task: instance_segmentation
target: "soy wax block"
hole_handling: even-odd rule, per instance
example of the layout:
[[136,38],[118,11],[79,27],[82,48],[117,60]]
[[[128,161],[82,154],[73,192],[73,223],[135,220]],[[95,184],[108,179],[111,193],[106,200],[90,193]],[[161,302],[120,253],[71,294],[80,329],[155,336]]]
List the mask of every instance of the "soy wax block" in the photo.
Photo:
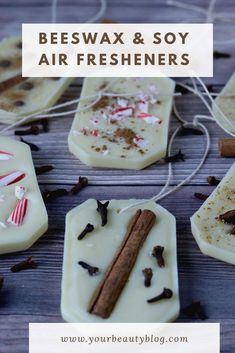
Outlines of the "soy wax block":
[[[175,217],[162,207],[153,202],[146,201],[139,207],[134,207],[123,212],[119,210],[141,200],[111,200],[108,205],[107,224],[101,220],[100,214],[97,210],[97,200],[90,199],[68,212],[66,219],[66,225],[62,287],[61,309],[64,320],[71,322],[167,322],[175,320],[179,312],[178,280],[176,246],[176,226]],[[156,220],[140,250],[137,259],[123,290],[109,318],[104,319],[88,312],[87,307],[96,289],[120,247],[133,216],[139,208],[152,211],[156,216]],[[171,298],[148,304],[147,300],[159,294],[165,287],[171,289],[173,293]],[[151,255],[154,247],[159,245],[165,248],[163,254],[166,267],[159,267],[156,258]],[[146,268],[152,268],[153,274],[150,287],[144,286],[144,277],[142,271]],[[77,263],[83,261],[98,268],[99,272],[92,276]],[[81,233],[85,228],[91,231],[81,238]],[[102,202],[105,206],[108,202]],[[80,234],[80,240],[77,239]]]
[[[82,99],[77,108],[82,110],[76,114],[69,136],[68,141],[70,151],[84,163],[91,166],[96,167],[124,168],[129,169],[142,169],[157,161],[166,155],[169,123],[175,84],[171,79],[165,78],[85,78],[81,95]],[[104,96],[94,105],[88,109],[84,108],[93,101],[95,96],[102,90],[110,95]],[[85,98],[90,96],[94,98]]]
[[233,264],[235,264],[235,235],[234,237],[235,229],[235,162],[220,183],[195,214],[191,217],[191,224],[192,232],[196,240],[201,251],[205,254],[226,262]]
[[[212,107],[213,111],[221,125],[230,132],[235,133],[235,71],[225,86],[217,97],[212,105]],[[224,114],[227,119],[228,120],[225,120],[220,111]],[[217,107],[217,105],[219,107],[219,111]]]
[[38,185],[32,160],[30,148],[24,143],[16,141],[7,137],[1,137],[0,138],[0,227],[0,254],[14,252],[24,250],[30,247],[41,235],[45,233],[48,227],[48,218],[46,209]]
[[54,104],[72,81],[74,78],[22,78],[21,74],[22,68],[22,56],[21,39],[18,37],[9,37],[0,42],[0,121],[7,124],[10,124],[18,120],[23,116],[28,115],[47,108],[54,105]]

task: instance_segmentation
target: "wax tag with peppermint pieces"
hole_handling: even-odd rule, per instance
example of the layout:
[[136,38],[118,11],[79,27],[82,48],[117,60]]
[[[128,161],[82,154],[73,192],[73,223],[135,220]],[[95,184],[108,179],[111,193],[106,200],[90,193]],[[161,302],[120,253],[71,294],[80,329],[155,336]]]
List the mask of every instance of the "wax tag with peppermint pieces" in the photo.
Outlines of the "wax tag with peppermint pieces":
[[[86,78],[84,81],[81,98],[88,96],[95,96],[106,81],[107,91],[102,91],[103,95],[98,102],[93,97],[90,101],[86,101],[86,105],[91,105],[89,109],[83,109],[85,104],[81,101],[78,108],[82,110],[77,112],[68,138],[69,148],[71,152],[86,164],[95,167],[121,168],[132,169],[142,169],[163,158],[166,154],[169,123],[175,84],[171,79],[165,78],[122,78],[118,79],[110,78]],[[92,101],[97,103],[92,106]],[[158,103],[160,99],[161,104]]]
[[30,147],[25,143],[2,136],[0,138],[0,150],[6,152],[13,157],[9,159],[1,160],[1,167],[2,173],[0,177],[0,240],[0,254],[25,250],[31,246],[47,229],[48,223],[48,218],[44,203],[39,189],[32,159]]

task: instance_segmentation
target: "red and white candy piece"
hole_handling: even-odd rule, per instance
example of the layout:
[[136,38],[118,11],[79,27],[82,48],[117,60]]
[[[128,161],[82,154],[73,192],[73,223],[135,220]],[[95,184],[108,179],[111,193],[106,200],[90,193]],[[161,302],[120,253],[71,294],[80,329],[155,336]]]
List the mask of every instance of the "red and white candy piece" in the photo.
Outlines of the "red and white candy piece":
[[10,153],[2,150],[0,150],[0,160],[4,160],[5,161],[11,159],[13,156],[14,155]]
[[162,122],[159,118],[152,115],[152,114],[141,112],[143,113],[138,114],[137,117],[137,118],[141,119],[147,123],[152,125],[159,124]]
[[82,128],[79,130],[74,130],[74,134],[78,136],[89,136],[98,137],[100,136],[98,130],[96,129],[90,130],[87,128]]
[[25,177],[25,173],[20,171],[16,171],[11,173],[3,175],[0,176],[0,187],[7,186],[15,183],[21,180]]
[[111,112],[112,119],[122,119],[122,118],[131,116],[133,113],[133,107],[131,106],[128,106],[124,107],[118,107],[116,108],[112,111]]
[[19,200],[14,210],[11,214],[8,220],[8,222],[14,224],[12,225],[18,226],[22,225],[23,220],[25,216],[27,210],[28,200],[29,199],[23,198],[20,200]]
[[15,189],[15,195],[19,200],[15,208],[8,219],[8,222],[12,223],[13,225],[18,226],[22,225],[23,220],[27,211],[28,199],[24,198],[24,196],[26,192],[26,188],[22,186],[16,186]]

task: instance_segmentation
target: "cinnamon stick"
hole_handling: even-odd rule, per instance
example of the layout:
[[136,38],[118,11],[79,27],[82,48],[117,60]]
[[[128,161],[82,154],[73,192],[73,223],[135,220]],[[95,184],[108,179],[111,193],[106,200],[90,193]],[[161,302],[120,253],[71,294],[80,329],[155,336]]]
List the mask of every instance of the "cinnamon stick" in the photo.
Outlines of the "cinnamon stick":
[[223,157],[235,157],[235,138],[223,138],[219,140],[219,144],[218,144],[220,155]]
[[103,317],[101,318],[108,318],[111,314],[120,295],[125,286],[137,258],[139,252],[142,246],[155,222],[156,216],[151,210],[138,210],[132,219],[120,248],[116,254],[103,278],[103,279],[97,288],[88,306],[87,312]]

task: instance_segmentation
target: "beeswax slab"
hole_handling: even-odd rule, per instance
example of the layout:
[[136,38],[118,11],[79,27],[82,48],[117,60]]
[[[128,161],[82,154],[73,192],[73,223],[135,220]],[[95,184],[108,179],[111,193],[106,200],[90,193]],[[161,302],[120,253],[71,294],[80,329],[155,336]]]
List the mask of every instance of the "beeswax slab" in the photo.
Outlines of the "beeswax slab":
[[218,217],[227,212],[235,209],[235,162],[220,183],[213,192],[194,215],[191,218],[191,224],[192,232],[196,240],[201,251],[205,254],[235,265],[235,236],[231,232],[234,226],[224,222]]
[[[179,309],[178,280],[176,250],[176,226],[174,216],[165,209],[153,202],[146,201],[141,207],[133,208],[121,213],[120,209],[138,201],[136,200],[111,200],[108,207],[108,223],[102,227],[100,214],[96,211],[97,205],[96,200],[90,199],[73,209],[66,215],[66,227],[62,285],[61,309],[63,318],[69,322],[166,322],[175,320],[178,315]],[[156,215],[156,221],[140,251],[133,269],[112,313],[108,319],[103,319],[87,312],[87,306],[97,286],[102,279],[109,265],[120,246],[130,221],[133,216],[139,208],[152,210]],[[155,245],[160,245],[165,247],[164,253],[165,267],[160,268],[155,258],[150,255]],[[172,298],[149,304],[146,300],[160,294],[164,287],[169,288],[174,292]],[[77,263],[82,260],[91,265],[99,267],[100,273],[95,276],[89,276],[88,272]],[[153,272],[151,287],[144,287],[143,268],[152,268]],[[76,239],[88,223],[94,225],[94,230],[88,234],[81,240]]]
[[[115,96],[104,97],[96,104],[92,107],[76,113],[72,127],[70,132],[68,141],[70,151],[83,162],[88,165],[95,167],[101,167],[135,169],[140,169],[144,168],[160,159],[166,155],[169,123],[175,83],[171,79],[165,78],[86,78],[84,81],[81,98],[94,95],[106,87],[108,93],[115,94]],[[82,100],[77,107],[82,109],[87,105],[91,103],[95,98]],[[134,94],[130,96],[124,94]]]
[[14,252],[24,250],[30,247],[41,235],[45,233],[48,227],[48,218],[47,213],[38,185],[32,160],[30,148],[24,143],[16,141],[7,137],[0,137],[0,227],[0,254]]
[[[62,94],[69,84],[72,82],[73,78],[21,78],[21,66],[22,62],[21,51],[21,39],[18,37],[10,37],[0,42],[0,86],[4,84],[4,86],[0,90],[0,121],[7,124],[10,124],[18,120],[23,116],[28,115],[47,108],[54,105],[54,104]],[[13,83],[5,83],[10,79],[14,81]]]
[[225,121],[221,114],[216,107],[215,104],[212,105],[213,111],[219,121],[223,127],[230,131],[230,132],[235,133],[235,71],[225,86],[215,100],[215,102],[220,109],[228,119],[229,122]]

